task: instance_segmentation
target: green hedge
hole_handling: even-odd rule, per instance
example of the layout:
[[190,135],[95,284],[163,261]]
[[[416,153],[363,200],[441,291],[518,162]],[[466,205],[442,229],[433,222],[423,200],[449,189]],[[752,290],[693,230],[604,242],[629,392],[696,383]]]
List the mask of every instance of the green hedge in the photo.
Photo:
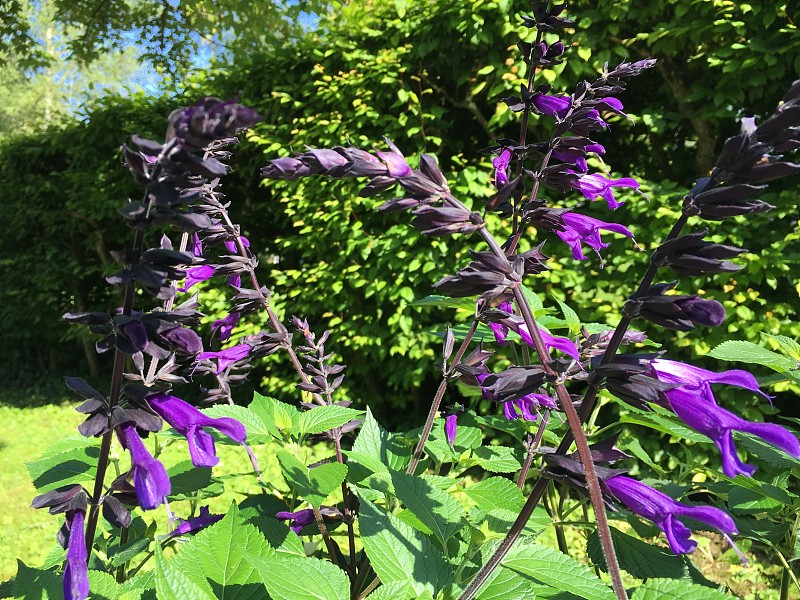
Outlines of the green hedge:
[[[381,200],[357,198],[355,183],[318,180],[261,183],[258,172],[267,159],[302,149],[348,143],[368,147],[389,136],[410,156],[423,151],[437,155],[458,196],[477,208],[491,192],[489,159],[479,151],[499,136],[517,137],[517,118],[498,106],[499,98],[514,93],[526,75],[513,44],[522,31],[513,15],[528,8],[528,2],[467,0],[409,1],[402,3],[353,2],[333,18],[322,21],[322,32],[268,55],[254,54],[197,76],[182,98],[110,98],[92,110],[88,121],[41,137],[17,139],[0,146],[0,186],[6,230],[0,242],[0,349],[16,370],[38,361],[47,364],[51,352],[66,358],[52,368],[85,369],[80,340],[57,317],[80,302],[88,309],[114,305],[100,278],[110,269],[106,251],[125,246],[129,237],[113,214],[124,198],[137,193],[119,162],[117,148],[132,132],[157,137],[168,111],[201,95],[235,96],[259,109],[266,119],[247,136],[234,158],[234,171],[223,186],[261,261],[262,280],[271,289],[277,311],[307,317],[316,329],[333,329],[332,347],[348,366],[345,388],[352,398],[392,412],[399,407],[423,411],[436,384],[438,341],[429,333],[457,315],[409,304],[431,292],[430,285],[462,264],[471,239],[421,239],[401,215],[382,215],[373,210]],[[673,220],[682,196],[700,171],[709,144],[714,151],[735,126],[738,105],[761,115],[772,108],[792,79],[791,32],[778,16],[767,25],[769,9],[745,18],[705,15],[709,3],[683,0],[661,9],[585,0],[571,8],[588,31],[578,30],[571,50],[595,65],[619,62],[623,55],[663,54],[666,63],[682,66],[676,72],[661,68],[633,81],[622,99],[637,125],[614,120],[610,133],[598,135],[614,168],[641,179],[649,201],[633,194],[613,218],[631,226],[641,244],[649,250]],[[741,273],[680,283],[683,292],[700,290],[725,302],[730,314],[725,327],[679,336],[673,358],[691,361],[730,336],[757,341],[761,330],[799,336],[784,325],[797,314],[797,199],[789,187],[765,198],[780,208],[772,213],[711,226],[719,240],[749,248]],[[560,240],[550,236],[544,250],[555,257],[552,271],[529,284],[546,299],[553,296],[568,301],[586,321],[613,322],[648,259],[625,239],[614,240],[603,271],[597,258],[576,265]],[[278,358],[269,359],[261,376],[266,389],[289,394],[296,378]],[[591,75],[591,68],[569,65],[541,75],[561,90]],[[204,295],[211,321],[224,307],[224,289],[211,289]],[[776,46],[767,69],[754,67],[751,59],[769,39]],[[529,140],[548,135],[549,119],[533,120]],[[583,211],[611,221],[605,206],[582,207]],[[703,17],[697,34],[680,25]],[[672,340],[673,334],[653,331],[658,342]],[[740,65],[747,77],[733,76],[730,65]],[[623,47],[619,38],[635,40]]]

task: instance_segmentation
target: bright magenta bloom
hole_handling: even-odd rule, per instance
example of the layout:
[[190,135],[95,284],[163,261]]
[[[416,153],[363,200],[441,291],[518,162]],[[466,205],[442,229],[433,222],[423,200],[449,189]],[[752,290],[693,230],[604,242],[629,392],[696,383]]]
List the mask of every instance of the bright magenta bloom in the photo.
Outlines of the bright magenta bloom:
[[562,218],[566,226],[565,231],[556,231],[557,236],[571,247],[573,256],[577,260],[587,259],[582,250],[582,243],[593,249],[601,259],[600,250],[610,245],[603,242],[600,236],[600,229],[610,231],[634,239],[633,233],[625,226],[614,223],[609,223],[587,216],[572,212],[562,214]]
[[616,200],[611,188],[618,187],[638,189],[640,184],[634,179],[629,177],[625,177],[617,179],[608,179],[598,174],[586,174],[580,176],[580,178],[571,185],[581,192],[587,200],[593,201],[599,198],[605,199],[610,209],[615,209],[624,204]]

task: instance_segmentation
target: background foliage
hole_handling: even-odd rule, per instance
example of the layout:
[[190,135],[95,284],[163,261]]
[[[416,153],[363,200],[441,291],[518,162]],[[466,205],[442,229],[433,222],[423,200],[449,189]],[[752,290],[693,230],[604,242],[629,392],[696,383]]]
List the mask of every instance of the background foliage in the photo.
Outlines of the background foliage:
[[[127,237],[108,217],[134,191],[126,173],[116,165],[115,150],[129,131],[156,137],[169,110],[204,95],[235,96],[266,116],[234,158],[235,173],[225,183],[234,216],[244,227],[261,259],[276,307],[336,331],[336,348],[348,366],[348,395],[386,413],[385,423],[393,424],[395,407],[417,408],[428,401],[435,383],[435,339],[428,332],[461,315],[409,305],[431,292],[430,285],[465,261],[443,241],[422,239],[396,216],[375,214],[376,200],[355,198],[351,185],[312,180],[262,185],[257,171],[267,156],[348,142],[365,147],[388,135],[409,155],[424,151],[437,155],[458,196],[477,208],[490,193],[490,164],[480,151],[498,137],[516,137],[516,121],[497,102],[516,91],[526,72],[511,41],[527,2],[466,0],[376,2],[354,0],[321,19],[319,30],[259,53],[250,46],[207,72],[197,74],[181,97],[111,96],[94,104],[86,121],[43,134],[5,138],[0,146],[0,191],[5,231],[0,241],[0,350],[6,358],[6,381],[44,368],[78,375],[87,370],[91,341],[77,338],[58,317],[68,310],[102,309],[119,301],[105,296],[98,259],[109,265],[109,250],[118,249]],[[660,68],[635,80],[622,100],[638,123],[612,122],[612,134],[601,139],[615,171],[641,179],[648,199],[629,196],[623,216],[645,249],[653,246],[680,205],[680,199],[743,116],[768,113],[795,76],[798,38],[791,7],[784,3],[742,4],[718,0],[647,3],[580,0],[570,8],[580,27],[571,48],[596,67],[630,57],[657,55]],[[725,290],[728,324],[698,339],[680,338],[671,358],[691,362],[730,336],[759,342],[761,332],[800,334],[788,321],[796,317],[798,286],[791,273],[798,260],[797,201],[789,190],[764,198],[779,207],[767,217],[740,221],[717,240],[749,248],[744,271],[696,285]],[[537,292],[546,297],[560,287],[583,321],[604,321],[615,314],[648,257],[618,240],[607,256],[614,269],[601,270],[597,258],[576,265],[557,240],[548,239],[544,251],[556,257]],[[276,361],[250,377],[275,395],[293,388],[294,377]],[[593,73],[560,67],[540,75],[560,90]],[[533,122],[530,140],[547,135],[546,123]],[[218,293],[208,289],[205,298],[211,321]],[[104,356],[92,368],[95,377],[107,364]]]

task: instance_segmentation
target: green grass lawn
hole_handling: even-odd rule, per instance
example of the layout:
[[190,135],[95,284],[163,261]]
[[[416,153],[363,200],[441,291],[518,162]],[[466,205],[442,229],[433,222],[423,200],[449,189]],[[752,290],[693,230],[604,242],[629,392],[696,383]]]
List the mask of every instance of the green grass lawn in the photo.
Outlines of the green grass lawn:
[[16,557],[30,565],[39,565],[56,542],[55,537],[58,527],[58,520],[46,511],[30,509],[30,502],[36,493],[24,463],[38,457],[52,442],[76,433],[76,427],[84,417],[68,406],[45,405],[33,408],[22,409],[0,405],[0,503],[3,507],[0,517],[0,581],[5,581],[17,573]]

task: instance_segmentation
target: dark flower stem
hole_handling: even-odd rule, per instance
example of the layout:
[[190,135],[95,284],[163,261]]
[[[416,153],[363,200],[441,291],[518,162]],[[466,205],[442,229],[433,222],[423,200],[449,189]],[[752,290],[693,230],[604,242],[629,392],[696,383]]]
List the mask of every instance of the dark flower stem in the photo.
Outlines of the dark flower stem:
[[[281,323],[277,316],[271,308],[268,300],[261,291],[261,287],[254,270],[250,270],[249,275],[253,288],[259,295],[261,303],[267,313],[274,331],[279,332],[283,328]],[[296,371],[304,383],[311,383],[304,371],[301,364],[291,344],[287,344],[286,349],[290,359]],[[241,239],[241,236],[237,235],[236,241],[240,256],[247,258],[249,257],[248,252]],[[231,229],[235,229],[234,225],[225,209],[220,206],[220,212],[225,222]],[[319,394],[314,393],[313,396],[318,403],[324,404],[324,402]]]
[[[527,102],[522,116],[520,128],[519,145],[524,146],[527,139],[528,126],[531,109],[531,105]],[[519,240],[518,235],[521,229],[519,219],[519,206],[515,206],[513,214],[512,229],[514,239]],[[527,89],[528,93],[532,94],[535,84],[536,66],[532,64],[528,64],[530,70]],[[523,159],[517,159],[515,170],[515,177],[519,177],[522,172],[523,164]],[[534,48],[542,42],[543,32],[538,28]],[[534,193],[531,197],[536,197]],[[509,254],[513,253],[512,249]]]
[[[541,477],[536,483],[523,508],[504,539],[464,593],[460,600],[468,600],[472,598],[482,584],[500,563],[518,538],[537,505],[541,500],[550,481]],[[633,318],[623,315],[602,358],[601,363],[606,364],[612,361],[623,340],[624,335]],[[583,397],[578,417],[580,422],[584,422],[590,414],[603,381],[598,378],[593,381]],[[647,291],[652,283],[659,267],[651,262],[638,287],[634,297]],[[678,236],[688,220],[687,215],[681,215],[663,242],[670,241]],[[573,440],[573,431],[571,426],[557,449],[558,454],[566,454]],[[477,583],[470,596],[466,594]]]
[[[103,435],[98,459],[97,468],[86,526],[86,540],[87,556],[91,556],[100,508],[100,500],[102,496],[105,477],[107,470],[113,434],[113,430],[110,430]],[[109,398],[109,407],[113,408],[119,401],[123,380],[124,366],[128,355],[117,348],[115,352]],[[126,286],[124,292],[122,315],[131,315],[135,293],[135,281],[131,281]],[[142,252],[144,243],[144,231],[137,229],[133,244],[133,250],[134,262],[137,262]]]
[[[415,448],[409,465],[406,473],[413,476],[424,453],[424,448],[429,436],[442,399],[446,390],[448,382],[450,378],[451,372],[447,372],[444,376],[438,388],[433,400],[419,440]],[[457,365],[463,357],[477,329],[478,321],[474,320],[462,343],[450,363],[452,365]]]
[[[615,593],[620,600],[626,600],[627,596],[622,580],[612,540],[599,483],[585,434],[569,393],[562,382],[556,381],[554,388],[559,401],[567,417],[570,429],[575,440],[580,458],[584,468],[589,492],[595,512],[595,517],[602,548]],[[512,290],[517,305],[530,333],[536,353],[547,374],[554,377],[557,375],[550,365],[550,358],[543,341],[532,312],[520,287],[515,285]],[[493,565],[491,559],[478,573],[462,594],[459,600],[471,600],[511,546],[513,540]],[[484,226],[477,230],[495,256],[505,259],[507,255]],[[447,203],[468,213],[471,212],[458,200],[448,193],[445,199]],[[515,535],[515,541],[527,521],[527,517]],[[492,559],[504,548],[502,543]],[[513,528],[506,537],[511,536]]]
[[316,522],[324,540],[331,561],[342,569],[346,565],[340,564],[345,561],[340,560],[341,556],[341,551],[338,550],[330,536],[321,514],[318,508],[312,507]]
[[528,445],[527,454],[518,478],[517,485],[520,490],[523,488],[526,478],[534,457],[539,447],[548,422],[550,412],[549,410],[545,410],[542,415],[535,435]]
[[[348,573],[352,587],[356,580],[356,573],[354,519],[352,508],[352,497],[347,486],[346,482],[342,482],[341,487],[343,498],[344,520],[346,524],[348,532],[349,556],[349,562],[347,566]],[[337,461],[342,464],[346,464],[345,463],[341,447],[341,434],[339,433],[334,437],[334,441]]]

